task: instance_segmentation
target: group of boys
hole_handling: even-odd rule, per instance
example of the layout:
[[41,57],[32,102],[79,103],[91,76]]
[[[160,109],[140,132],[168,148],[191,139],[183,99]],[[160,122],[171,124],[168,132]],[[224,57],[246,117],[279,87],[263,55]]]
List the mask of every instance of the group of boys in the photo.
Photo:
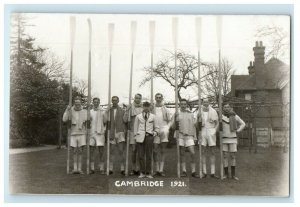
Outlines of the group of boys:
[[[114,164],[119,159],[121,175],[125,175],[126,139],[128,135],[131,166],[131,170],[129,175],[135,175],[141,178],[151,178],[159,176],[166,176],[164,169],[166,154],[166,149],[169,138],[169,134],[170,128],[174,129],[178,129],[178,138],[177,142],[180,148],[180,156],[181,176],[186,178],[187,174],[185,156],[187,150],[191,156],[191,176],[196,178],[200,176],[196,173],[196,164],[195,145],[197,141],[203,146],[202,155],[202,178],[207,177],[207,172],[206,157],[209,156],[210,164],[210,176],[213,178],[218,178],[215,173],[216,132],[218,131],[219,123],[219,118],[217,112],[210,105],[207,99],[203,100],[200,113],[197,113],[197,119],[194,115],[188,108],[188,102],[185,98],[180,100],[180,111],[173,116],[163,102],[163,96],[160,92],[155,95],[155,103],[142,102],[142,94],[135,94],[133,103],[124,109],[119,106],[119,99],[116,95],[111,98],[112,106],[106,110],[100,109],[100,98],[93,98],[93,107],[90,111],[90,124],[87,120],[87,110],[82,108],[81,102],[81,98],[76,97],[74,101],[74,106],[68,106],[63,116],[63,122],[69,121],[71,129],[70,144],[73,150],[73,174],[83,174],[82,167],[82,153],[87,139],[89,141],[90,151],[90,172],[95,174],[95,158],[98,150],[99,158],[99,164],[100,174],[105,174],[104,154],[105,142],[105,137],[109,137],[110,148],[109,165],[109,174],[114,174]],[[235,173],[237,145],[237,133],[243,130],[245,124],[241,118],[235,114],[230,105],[226,103],[223,108],[222,122],[223,130],[223,144],[222,148],[224,156],[224,178],[228,178],[229,172],[228,168],[230,159],[231,169],[231,178],[238,180]],[[86,135],[87,126],[90,126],[89,140]],[[200,129],[198,125],[199,120],[202,125]],[[196,132],[200,130],[198,140]]]

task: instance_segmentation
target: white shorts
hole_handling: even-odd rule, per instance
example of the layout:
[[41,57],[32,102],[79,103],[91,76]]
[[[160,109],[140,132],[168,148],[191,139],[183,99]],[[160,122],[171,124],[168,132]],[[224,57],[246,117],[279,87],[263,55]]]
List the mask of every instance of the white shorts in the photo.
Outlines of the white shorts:
[[111,144],[117,144],[123,142],[125,142],[125,133],[123,132],[117,132],[119,133],[115,133],[115,139],[110,141]]
[[187,135],[183,135],[179,133],[179,146],[186,147],[193,146],[195,145],[194,141],[194,137],[192,136]]
[[201,141],[202,139],[201,144],[203,146],[216,146],[216,129],[214,128],[202,128],[201,133]]
[[86,144],[86,135],[71,135],[70,140],[70,146],[73,147],[78,147],[85,146]]
[[90,138],[90,146],[104,146],[105,144],[105,136],[102,134],[98,134],[94,133],[96,134],[92,134]]
[[131,130],[129,133],[129,143],[132,144],[136,144],[136,140],[133,132]]
[[223,142],[223,147],[222,148],[224,152],[229,152],[227,151],[232,152],[237,152],[237,144],[235,143],[226,143],[224,144]]
[[167,128],[162,128],[159,132],[158,136],[155,136],[154,138],[154,142],[155,144],[159,144],[163,142],[167,143],[169,141],[168,139],[169,133],[169,129]]

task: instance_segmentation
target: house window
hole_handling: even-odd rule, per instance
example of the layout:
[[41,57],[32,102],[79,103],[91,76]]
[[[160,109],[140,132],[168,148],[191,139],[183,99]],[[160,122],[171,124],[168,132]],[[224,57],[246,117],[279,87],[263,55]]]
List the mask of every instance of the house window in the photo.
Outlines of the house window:
[[249,94],[245,94],[245,100],[251,100],[251,94],[247,93]]

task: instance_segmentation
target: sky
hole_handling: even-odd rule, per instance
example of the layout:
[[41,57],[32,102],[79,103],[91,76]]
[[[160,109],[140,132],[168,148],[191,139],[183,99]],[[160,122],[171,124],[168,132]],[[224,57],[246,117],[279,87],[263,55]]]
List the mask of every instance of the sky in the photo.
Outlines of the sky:
[[[108,100],[109,43],[108,42],[108,23],[114,23],[115,30],[111,56],[112,58],[112,95],[116,95],[120,97],[120,103],[128,103],[131,53],[131,40],[130,29],[131,21],[137,21],[137,30],[134,49],[133,47],[133,81],[132,94],[141,93],[146,100],[150,98],[150,83],[140,86],[140,82],[145,75],[144,67],[150,66],[151,54],[149,36],[149,21],[155,21],[154,62],[156,62],[166,54],[166,50],[174,51],[172,32],[172,17],[178,17],[178,49],[192,54],[197,55],[196,33],[195,30],[195,17],[202,17],[201,42],[200,52],[202,61],[209,62],[218,62],[218,48],[216,30],[216,15],[178,15],[104,14],[67,14],[45,13],[26,14],[30,17],[30,22],[36,26],[25,29],[27,33],[36,38],[36,44],[47,48],[62,60],[65,60],[66,69],[66,73],[69,74],[70,54],[70,16],[76,16],[76,26],[74,50],[73,75],[78,79],[87,81],[88,77],[88,48],[89,36],[87,19],[90,18],[92,23],[92,84],[91,94],[100,98],[102,104],[106,104]],[[290,31],[290,20],[288,16],[263,15],[227,15],[222,17],[222,32],[221,51],[222,57],[225,57],[232,62],[235,74],[248,74],[248,70],[249,62],[254,60],[253,49],[256,41],[263,41],[264,46],[268,47],[268,39],[259,39],[255,38],[256,29],[261,26],[274,25],[281,27],[288,32]],[[154,79],[154,93],[159,92],[163,94],[167,102],[175,101],[174,89],[160,79]],[[197,99],[197,90],[187,90],[183,95],[184,98],[191,99]]]

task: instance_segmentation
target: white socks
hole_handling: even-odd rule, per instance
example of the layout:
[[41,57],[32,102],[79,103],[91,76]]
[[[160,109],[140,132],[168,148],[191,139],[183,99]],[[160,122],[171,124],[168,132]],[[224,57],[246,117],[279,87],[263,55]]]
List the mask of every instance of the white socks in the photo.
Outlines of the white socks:
[[159,171],[162,172],[164,171],[164,162],[160,162],[160,164]]
[[185,163],[181,163],[181,165],[182,171],[186,172],[186,163],[184,162]]
[[191,163],[191,170],[193,174],[196,170],[196,167],[195,163]]
[[104,170],[104,162],[100,162],[99,166],[100,170],[100,171]]

